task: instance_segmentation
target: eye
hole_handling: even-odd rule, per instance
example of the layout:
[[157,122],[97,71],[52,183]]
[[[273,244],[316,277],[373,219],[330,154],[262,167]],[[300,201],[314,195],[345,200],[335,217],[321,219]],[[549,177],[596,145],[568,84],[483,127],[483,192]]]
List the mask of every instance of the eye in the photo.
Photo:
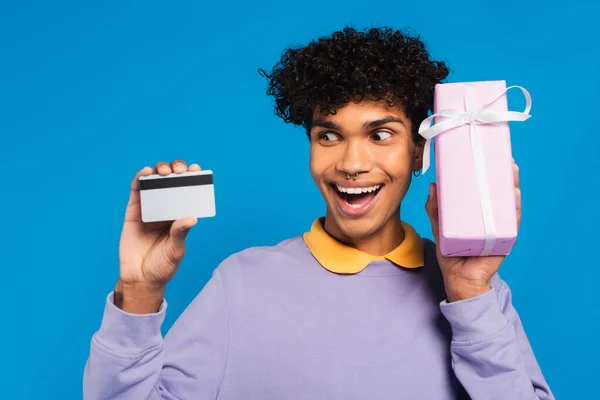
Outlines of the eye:
[[384,131],[377,131],[379,132],[375,132],[372,136],[373,139],[377,141],[381,141],[386,139],[392,136],[392,134],[388,132]]
[[338,135],[332,132],[325,132],[323,133],[318,135],[319,139],[326,141],[335,141],[339,140],[339,139]]

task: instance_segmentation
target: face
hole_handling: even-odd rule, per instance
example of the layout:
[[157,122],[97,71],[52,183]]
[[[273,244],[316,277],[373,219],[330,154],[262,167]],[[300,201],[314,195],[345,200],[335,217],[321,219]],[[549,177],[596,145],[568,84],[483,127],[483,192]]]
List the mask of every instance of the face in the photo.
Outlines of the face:
[[423,144],[416,145],[411,136],[411,122],[400,106],[390,107],[386,102],[362,101],[360,103],[352,102],[337,110],[335,115],[323,116],[319,113],[315,113],[311,131],[310,172],[327,205],[326,226],[333,235],[353,241],[369,238],[386,229],[395,229],[400,224],[399,220],[400,204],[406,193],[410,184],[413,170],[421,169]]

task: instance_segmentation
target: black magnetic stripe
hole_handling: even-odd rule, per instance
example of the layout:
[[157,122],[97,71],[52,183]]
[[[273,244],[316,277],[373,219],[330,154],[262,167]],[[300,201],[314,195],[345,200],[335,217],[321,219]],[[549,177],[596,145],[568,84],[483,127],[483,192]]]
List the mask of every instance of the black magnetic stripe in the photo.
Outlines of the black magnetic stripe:
[[168,188],[189,186],[208,185],[213,184],[213,174],[207,174],[205,175],[196,175],[176,177],[164,178],[150,179],[140,180],[140,190],[147,190],[164,188]]

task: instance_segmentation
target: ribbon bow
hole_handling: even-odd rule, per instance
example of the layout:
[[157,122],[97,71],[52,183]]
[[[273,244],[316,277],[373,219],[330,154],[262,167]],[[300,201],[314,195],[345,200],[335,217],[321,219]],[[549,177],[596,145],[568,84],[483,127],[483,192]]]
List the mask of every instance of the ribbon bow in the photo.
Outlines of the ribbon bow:
[[[477,125],[488,124],[492,124],[500,122],[517,121],[524,121],[532,116],[528,114],[531,109],[531,97],[528,91],[524,88],[520,86],[511,86],[507,88],[495,98],[491,101],[476,109],[474,103],[475,85],[466,82],[464,103],[465,105],[465,111],[454,109],[446,109],[434,114],[422,121],[420,125],[418,133],[426,139],[423,157],[423,174],[426,172],[430,165],[431,141],[434,137],[443,132],[469,123],[471,126],[470,132],[472,142]],[[486,110],[486,108],[503,96],[507,91],[514,88],[519,88],[526,97],[526,107],[523,112]],[[430,126],[435,117],[442,117],[447,119]]]
[[[485,156],[481,137],[481,133],[477,127],[481,125],[512,121],[524,121],[530,118],[531,102],[531,97],[528,91],[520,86],[510,86],[491,101],[479,107],[475,107],[475,85],[471,83],[465,83],[464,111],[455,109],[445,109],[438,112],[425,119],[420,125],[418,133],[426,139],[423,157],[423,174],[427,171],[430,165],[431,141],[434,137],[443,132],[466,124],[470,125],[470,134],[471,148],[475,165],[474,166],[477,178],[486,239],[484,247],[480,255],[490,255],[494,247],[496,238],[496,232],[485,164]],[[526,97],[526,106],[524,112],[487,110],[488,107],[500,98],[509,90],[518,87]],[[443,120],[431,126],[431,122],[437,117],[443,117]]]

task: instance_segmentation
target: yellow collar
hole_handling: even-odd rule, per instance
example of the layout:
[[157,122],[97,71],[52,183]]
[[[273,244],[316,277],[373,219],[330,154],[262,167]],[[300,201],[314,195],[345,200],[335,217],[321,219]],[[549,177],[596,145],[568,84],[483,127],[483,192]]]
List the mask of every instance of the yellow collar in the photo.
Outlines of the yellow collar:
[[381,260],[386,259],[399,266],[407,268],[417,268],[423,266],[424,260],[424,245],[423,241],[416,231],[408,224],[402,221],[405,237],[401,244],[389,253],[382,257],[374,256],[346,245],[336,240],[325,231],[322,224],[324,218],[319,218],[313,222],[311,229],[302,236],[311,253],[323,267],[333,272],[341,274],[352,274],[360,272],[365,268],[374,260]]

